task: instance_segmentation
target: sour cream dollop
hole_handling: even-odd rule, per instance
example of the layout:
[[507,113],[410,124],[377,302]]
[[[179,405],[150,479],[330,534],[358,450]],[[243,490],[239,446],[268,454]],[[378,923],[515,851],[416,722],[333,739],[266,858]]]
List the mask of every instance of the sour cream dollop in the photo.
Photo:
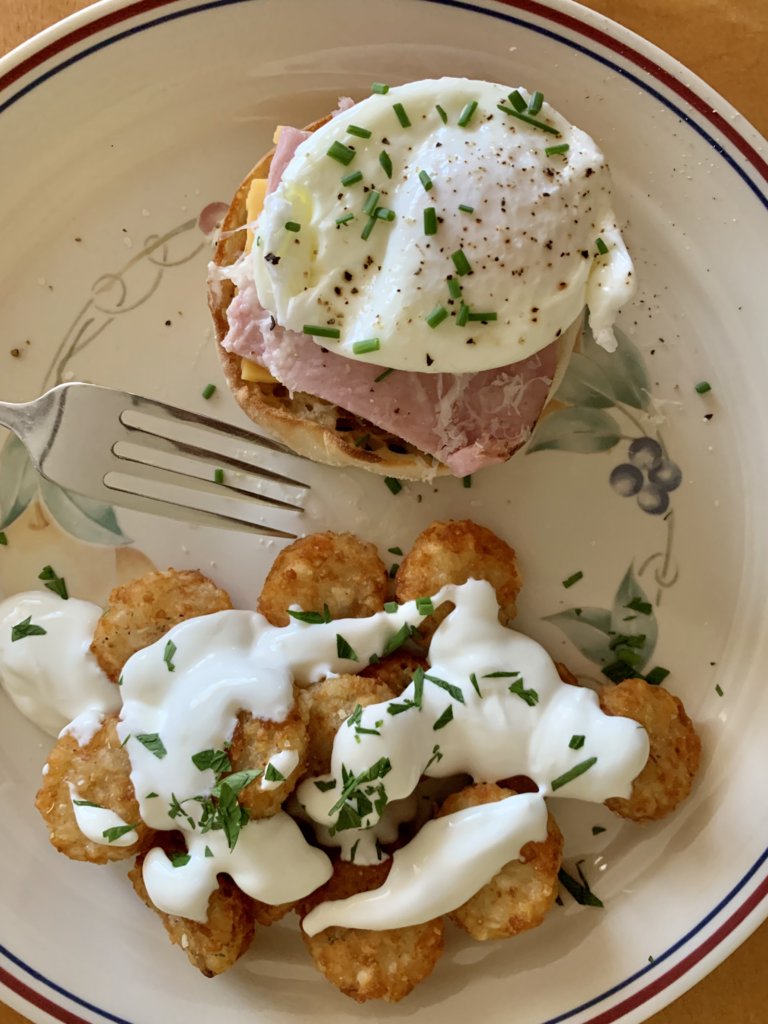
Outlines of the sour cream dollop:
[[[102,612],[96,604],[72,598],[65,600],[53,593],[32,591],[18,594],[0,602],[0,682],[19,711],[50,735],[57,736],[74,718],[79,720],[74,732],[81,744],[88,740],[100,723],[100,714],[117,710],[121,704],[119,690],[103,673],[90,650],[96,624]],[[28,619],[30,629],[21,625]]]
[[[526,105],[521,119],[506,85],[456,78],[412,82],[369,97],[333,118],[299,146],[258,219],[250,266],[260,302],[282,326],[301,333],[308,325],[340,332],[338,338],[315,336],[315,342],[348,357],[399,369],[426,372],[472,373],[525,359],[560,337],[588,305],[595,340],[610,351],[615,347],[613,325],[620,307],[634,291],[633,269],[613,209],[608,163],[594,140],[545,103],[534,116],[527,111],[533,97],[523,87],[516,91]],[[471,317],[490,312],[492,320],[463,319],[463,306]]]

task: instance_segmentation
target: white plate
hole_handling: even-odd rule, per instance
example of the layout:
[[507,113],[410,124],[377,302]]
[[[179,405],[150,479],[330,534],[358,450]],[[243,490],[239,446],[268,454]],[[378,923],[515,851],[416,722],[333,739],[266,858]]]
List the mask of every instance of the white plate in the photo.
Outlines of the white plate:
[[[623,29],[565,0],[467,3],[456,0],[406,0],[374,5],[342,0],[216,0],[202,4],[152,1],[99,4],[37,38],[0,63],[0,200],[3,343],[0,366],[3,399],[28,399],[56,380],[79,378],[108,383],[239,421],[242,417],[222,389],[209,404],[199,396],[205,383],[220,380],[205,309],[204,280],[209,242],[197,225],[202,208],[227,198],[280,121],[302,125],[331,108],[338,94],[364,95],[372,79],[394,82],[448,73],[540,87],[557,107],[598,139],[612,162],[619,207],[642,285],[621,323],[637,358],[612,366],[609,404],[582,411],[588,394],[571,379],[572,410],[545,422],[538,440],[586,437],[591,453],[539,450],[482,474],[469,491],[452,479],[390,495],[380,478],[304,466],[314,489],[303,529],[349,528],[387,547],[407,544],[433,517],[470,516],[497,530],[518,548],[526,575],[521,624],[579,672],[596,675],[594,639],[556,615],[574,607],[610,609],[629,567],[654,607],[659,639],[647,666],[665,665],[705,739],[704,767],[693,797],[669,822],[642,829],[620,824],[600,807],[554,808],[566,830],[568,862],[581,858],[606,910],[580,908],[567,898],[540,929],[505,944],[474,945],[454,934],[436,973],[399,1007],[355,1007],[314,972],[292,924],[258,934],[253,950],[230,974],[210,983],[197,975],[125,884],[125,869],[72,864],[52,851],[32,802],[49,741],[0,697],[0,972],[2,997],[36,1020],[161,1022],[169,1019],[283,1022],[391,1019],[456,1022],[480,1015],[490,1024],[639,1022],[690,986],[741,942],[766,914],[766,694],[768,559],[766,541],[768,415],[764,304],[768,202],[761,140],[733,109],[673,60]],[[277,544],[222,531],[194,530],[117,511],[86,514],[61,494],[33,495],[35,480],[16,488],[7,447],[0,476],[0,507],[31,499],[0,550],[1,592],[32,586],[42,564],[54,563],[76,593],[102,601],[110,586],[154,563],[207,570],[244,605],[252,604]],[[659,430],[684,476],[670,497],[671,518],[648,513],[609,487],[609,472],[626,459],[627,438]],[[567,591],[560,582],[579,568],[585,578]],[[706,378],[713,390],[701,397],[693,386]],[[575,416],[586,435],[566,431]]]

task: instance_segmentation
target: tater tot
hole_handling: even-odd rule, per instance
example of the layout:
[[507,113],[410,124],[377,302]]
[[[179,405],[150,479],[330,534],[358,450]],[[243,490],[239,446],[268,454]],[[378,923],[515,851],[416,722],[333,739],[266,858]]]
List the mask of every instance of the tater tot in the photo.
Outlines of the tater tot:
[[[398,601],[403,602],[434,594],[445,584],[461,584],[472,578],[486,580],[494,587],[499,605],[499,621],[504,625],[509,625],[516,615],[516,599],[522,584],[514,550],[491,531],[470,521],[434,522],[417,537],[411,549],[402,562],[395,578],[395,588]],[[427,640],[454,605],[450,602],[445,602],[421,624],[420,633]]]
[[310,776],[325,774],[330,770],[331,757],[334,739],[338,729],[353,712],[358,704],[363,707],[392,699],[394,693],[385,683],[378,680],[354,675],[343,675],[326,679],[302,690],[299,698],[308,718],[308,746],[305,773]]
[[[52,845],[71,859],[99,864],[130,858],[148,847],[155,833],[139,820],[139,808],[130,776],[131,768],[129,758],[116,732],[117,715],[109,715],[89,743],[81,747],[74,736],[66,734],[59,738],[48,759],[46,773],[36,799],[36,806],[47,824]],[[69,784],[74,787],[76,798],[95,803],[114,812],[127,824],[136,824],[137,841],[128,847],[97,843],[86,837],[78,827]]]
[[402,651],[398,651],[393,654],[368,667],[361,672],[362,677],[377,680],[387,686],[391,691],[393,696],[399,696],[410,683],[417,668],[428,671],[428,662],[424,659]]
[[619,816],[639,822],[658,820],[673,811],[689,794],[700,764],[701,742],[680,700],[666,690],[636,678],[602,688],[599,695],[600,705],[605,714],[626,717],[638,722],[647,730],[650,743],[649,759],[642,771],[633,782],[631,796],[627,799],[613,798],[606,801],[606,806]]
[[290,620],[287,609],[297,605],[304,611],[322,611],[325,604],[333,618],[364,617],[381,611],[387,598],[387,570],[373,545],[359,540],[353,535],[327,532],[309,535],[286,547],[277,557],[265,581],[258,603],[258,610],[275,626],[286,626]]
[[231,609],[232,605],[228,594],[198,571],[168,569],[167,571],[155,571],[114,589],[110,595],[107,608],[97,624],[91,649],[103,671],[113,682],[117,682],[125,663],[133,654],[157,641],[177,623],[195,617]]
[[[505,864],[497,874],[473,896],[450,914],[451,920],[475,939],[480,941],[514,936],[541,924],[556,899],[558,890],[558,873],[562,861],[563,838],[553,816],[548,814],[548,838],[543,842],[529,842],[522,847],[519,858]],[[513,791],[494,784],[477,784],[448,797],[438,813],[439,817],[471,807],[500,800],[513,795]]]
[[[239,803],[247,809],[252,818],[262,818],[274,815],[296,786],[297,782],[307,772],[305,767],[308,739],[306,715],[297,695],[293,707],[286,718],[280,722],[255,718],[248,712],[240,711],[229,751],[230,761],[235,772],[249,769],[263,772],[260,777],[240,791]],[[284,751],[296,753],[298,759],[290,773],[280,772],[285,779],[273,787],[263,788],[262,783],[270,781],[264,775],[271,760]],[[279,771],[280,760],[273,767]]]
[[[129,875],[135,891],[142,901],[160,917],[171,942],[184,950],[191,964],[207,977],[214,977],[229,969],[250,948],[255,932],[255,920],[253,902],[227,875],[218,875],[218,887],[209,898],[206,923],[202,923],[160,911],[149,898],[142,876],[143,856],[138,858]],[[164,839],[162,845],[166,852],[184,852],[183,840]]]
[[[396,1003],[410,993],[416,985],[432,972],[443,951],[444,941],[442,918],[419,925],[381,931],[330,927],[310,938],[302,929],[302,936],[317,967],[326,978],[342,992],[361,1004],[373,998]],[[302,920],[314,907],[327,900],[337,900],[381,886],[388,874],[392,861],[365,868],[339,859],[335,864],[333,876],[327,883],[298,905],[297,910]]]

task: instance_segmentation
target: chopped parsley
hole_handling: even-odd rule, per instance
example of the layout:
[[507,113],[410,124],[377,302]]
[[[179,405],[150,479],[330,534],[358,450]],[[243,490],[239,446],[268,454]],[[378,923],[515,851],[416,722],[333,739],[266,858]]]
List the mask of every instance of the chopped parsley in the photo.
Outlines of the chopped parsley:
[[232,771],[232,765],[228,753],[224,750],[220,750],[208,749],[192,755],[191,759],[194,765],[201,771],[212,770],[217,777],[225,774]]
[[529,707],[533,707],[538,704],[539,698],[538,692],[533,689],[525,689],[523,678],[518,678],[511,683],[508,688],[509,692],[523,700]]
[[150,734],[137,734],[135,738],[149,751],[158,759],[162,759],[167,755],[167,751],[158,733]]
[[285,781],[285,777],[270,761],[267,765],[264,774],[265,781],[272,782],[281,782]]
[[288,615],[300,622],[312,624],[322,624],[331,622],[331,617],[328,605],[324,603],[322,612],[312,611],[304,611],[288,609]]
[[602,826],[596,825],[592,827],[592,836],[596,836],[605,832],[606,828]]
[[204,856],[207,858],[211,858],[214,856],[212,851],[208,845],[206,845],[204,851]]
[[591,757],[573,767],[555,779],[550,784],[553,792],[561,788],[586,772],[597,762],[597,757]]
[[336,638],[336,642],[337,656],[341,659],[356,661],[360,661],[359,657],[352,647],[344,637],[337,633]]
[[637,595],[628,604],[624,605],[624,608],[646,615],[650,615],[652,611],[652,606],[650,602],[645,601]]
[[166,644],[164,649],[163,658],[169,672],[175,671],[175,666],[173,662],[173,658],[177,650],[177,647],[173,641],[169,639]]
[[432,750],[432,754],[424,769],[425,772],[432,764],[440,761],[444,757],[440,749],[439,745],[435,744]]
[[452,698],[460,703],[465,703],[463,692],[461,688],[438,677],[426,673],[423,677],[449,694]]
[[666,668],[660,666],[656,666],[646,674],[645,679],[651,685],[659,685],[665,680],[670,673]]
[[326,780],[318,779],[313,782],[320,792],[326,792],[334,790],[337,784],[335,779]]
[[11,630],[11,641],[14,642],[27,637],[34,636],[46,635],[47,631],[42,627],[32,623],[30,616],[13,626]]
[[477,677],[475,673],[470,673],[470,681],[475,691],[480,699],[483,696],[478,683]]
[[575,750],[583,748],[585,741],[585,735],[578,735],[574,734],[571,738],[569,742],[569,748]]
[[179,868],[187,865],[191,859],[190,854],[186,853],[172,854],[170,858],[173,868]]
[[579,876],[579,880],[574,878],[561,868],[558,873],[558,877],[561,883],[578,904],[585,906],[590,906],[598,908],[603,908],[604,904],[591,890],[587,881],[581,869],[581,861],[576,866],[577,872]]
[[416,628],[406,623],[402,625],[398,631],[387,641],[382,652],[382,657],[385,657],[393,653],[406,643],[411,637],[417,634]]
[[437,731],[443,728],[453,720],[453,709],[452,705],[448,705],[444,711],[433,725],[433,731]]
[[102,836],[107,839],[108,843],[112,843],[131,832],[135,830],[137,826],[134,824],[129,824],[127,825],[117,826],[107,829],[102,832]]
[[45,587],[60,596],[63,600],[67,600],[69,596],[65,580],[57,574],[49,564],[42,569],[37,578],[45,583]]

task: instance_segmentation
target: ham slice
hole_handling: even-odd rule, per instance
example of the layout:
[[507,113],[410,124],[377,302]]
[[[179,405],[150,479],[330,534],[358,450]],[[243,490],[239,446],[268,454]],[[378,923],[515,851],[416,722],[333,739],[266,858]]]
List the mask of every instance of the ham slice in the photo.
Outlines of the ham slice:
[[228,309],[229,331],[222,345],[227,350],[262,364],[291,391],[313,394],[367,420],[440,460],[457,476],[466,476],[488,465],[503,462],[528,439],[547,397],[558,359],[556,343],[528,359],[513,365],[472,374],[435,374],[395,371],[376,383],[384,368],[344,357],[322,348],[306,335],[282,328],[260,304],[252,281],[240,287]]
[[[446,464],[454,475],[466,476],[490,464],[504,462],[527,441],[545,403],[558,364],[556,342],[530,358],[515,364],[471,374],[426,373],[395,371],[376,383],[384,367],[340,356],[317,345],[310,337],[282,328],[260,304],[252,281],[238,282],[240,287],[228,310],[229,331],[222,344],[226,350],[260,363],[292,392],[305,392],[326,400],[407,441]],[[297,148],[310,134],[291,127],[282,127],[269,173],[267,192],[274,190]],[[343,98],[334,115],[348,108],[353,101]]]

